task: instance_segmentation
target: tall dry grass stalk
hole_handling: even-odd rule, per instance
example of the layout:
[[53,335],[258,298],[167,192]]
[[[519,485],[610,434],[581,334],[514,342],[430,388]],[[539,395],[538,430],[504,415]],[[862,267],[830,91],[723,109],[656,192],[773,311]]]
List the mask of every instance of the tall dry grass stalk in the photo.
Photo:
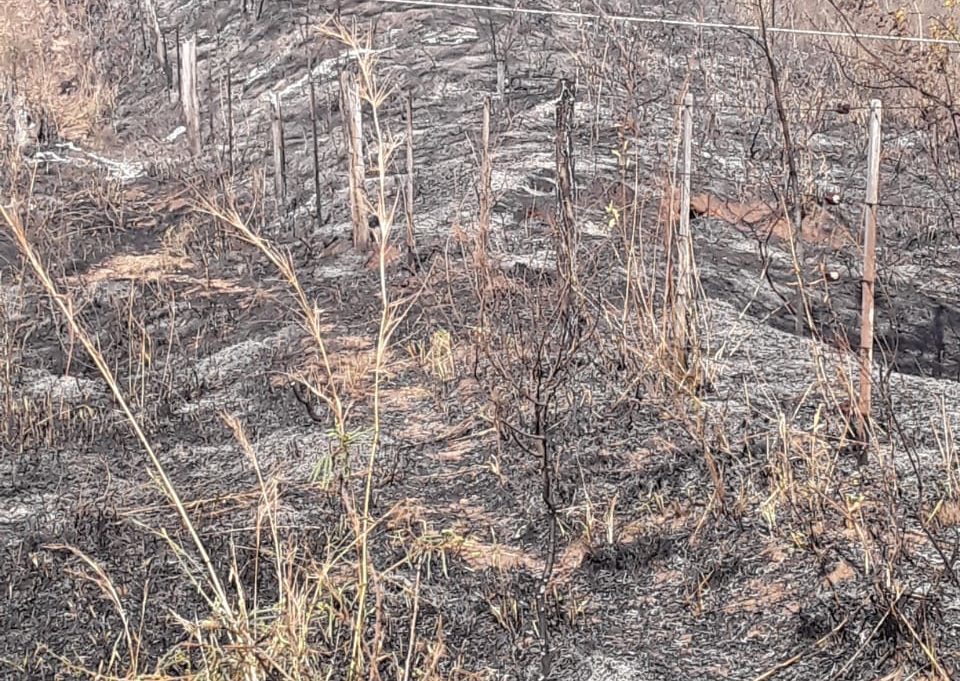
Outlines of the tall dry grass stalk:
[[[196,528],[179,494],[174,486],[141,424],[133,412],[110,366],[85,328],[80,322],[71,297],[59,289],[27,235],[27,226],[22,222],[19,207],[20,203],[15,196],[9,205],[0,205],[0,217],[23,257],[44,291],[63,317],[71,334],[78,340],[97,368],[147,456],[152,474],[162,493],[174,509],[187,533],[204,569],[204,582],[194,580],[198,591],[218,620],[222,620],[234,644],[243,647],[252,645],[245,628],[233,608],[226,589]],[[255,662],[249,660],[244,666],[243,679],[258,679]],[[186,550],[167,537],[172,549],[185,560],[184,567],[193,560],[186,557]],[[126,616],[121,612],[121,618],[126,622]]]
[[[356,59],[360,97],[370,105],[371,122],[368,147],[375,150],[376,183],[372,197],[363,189],[361,198],[377,217],[379,227],[375,237],[379,277],[380,315],[372,371],[374,379],[371,390],[372,412],[371,436],[364,463],[363,497],[358,501],[346,490],[347,509],[353,529],[356,554],[356,597],[348,679],[362,678],[368,670],[367,657],[377,659],[382,641],[379,607],[376,611],[373,640],[367,641],[368,598],[377,578],[377,570],[370,552],[369,537],[377,522],[371,516],[374,476],[382,429],[382,385],[387,357],[394,331],[405,316],[406,300],[391,301],[388,285],[388,256],[394,219],[401,197],[388,194],[388,176],[395,151],[399,148],[398,140],[384,128],[379,111],[393,94],[393,89],[378,80],[372,34],[363,33],[332,20],[319,26],[318,33],[345,46]],[[220,221],[241,239],[261,252],[280,273],[293,293],[306,327],[318,351],[326,378],[324,385],[305,384],[308,390],[330,408],[336,433],[344,445],[351,440],[347,413],[337,387],[337,381],[324,338],[322,312],[307,296],[295,270],[291,257],[252,230],[233,206],[220,207],[215,200],[200,198],[199,209]]]
[[[356,29],[348,29],[342,22],[332,19],[320,27],[320,33],[349,49],[356,58],[361,98],[370,105],[373,143],[375,147],[376,181],[374,200],[369,202],[380,223],[377,237],[381,311],[375,355],[374,382],[372,391],[373,411],[372,435],[366,462],[362,507],[355,525],[359,550],[358,590],[350,668],[348,678],[359,678],[364,674],[363,640],[367,614],[367,600],[371,579],[377,578],[369,548],[369,534],[375,523],[370,516],[374,471],[381,438],[381,392],[386,356],[394,332],[404,315],[401,302],[391,302],[387,284],[387,256],[394,219],[402,196],[398,193],[390,199],[388,192],[387,180],[394,153],[399,147],[399,141],[385,129],[379,112],[395,91],[389,82],[382,82],[377,71],[378,56],[373,47],[373,29],[362,33]],[[373,642],[372,659],[378,658],[379,634]],[[378,610],[375,631],[380,631]]]

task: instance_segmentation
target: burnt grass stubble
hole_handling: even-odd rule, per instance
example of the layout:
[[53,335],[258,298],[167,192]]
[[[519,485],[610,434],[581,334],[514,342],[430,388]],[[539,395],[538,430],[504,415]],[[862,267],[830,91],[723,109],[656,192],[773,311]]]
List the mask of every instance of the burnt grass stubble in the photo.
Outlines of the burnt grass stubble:
[[[376,565],[395,565],[426,535],[444,530],[488,544],[503,544],[537,560],[502,569],[480,565],[455,548],[424,553],[418,632],[422,641],[442,637],[447,649],[441,669],[482,671],[495,678],[603,678],[614,669],[630,678],[750,678],[800,654],[777,678],[864,678],[929,669],[918,636],[952,672],[958,648],[956,530],[927,518],[942,491],[922,454],[934,444],[924,422],[898,415],[892,379],[880,387],[881,437],[898,450],[895,467],[861,466],[841,450],[826,499],[784,501],[776,527],[764,522],[756,501],[776,482],[768,451],[784,447],[775,411],[762,395],[787,393],[805,344],[773,328],[794,326],[770,284],[788,287],[790,273],[776,241],[764,245],[709,216],[695,222],[708,308],[742,310],[767,362],[757,370],[736,369],[700,394],[712,414],[697,421],[622,346],[606,312],[622,304],[622,237],[582,237],[578,289],[563,310],[564,281],[548,268],[521,264],[493,275],[496,284],[480,297],[468,242],[451,239],[451,207],[472,199],[474,168],[456,159],[479,124],[479,103],[494,81],[486,23],[466,13],[382,9],[360,2],[350,12],[374,24],[390,50],[380,64],[416,101],[420,266],[393,266],[389,282],[396,297],[424,288],[397,334],[396,354],[440,328],[450,330],[459,350],[454,380],[437,379],[415,363],[400,364],[387,386],[410,400],[385,410],[372,515],[391,518],[371,538]],[[141,74],[122,83],[114,150],[154,158],[153,174],[123,186],[88,169],[40,164],[33,221],[44,259],[61,280],[91,272],[109,255],[154,253],[178,234],[195,279],[73,285],[81,319],[129,387],[141,415],[221,572],[230,571],[230,541],[239,547],[240,582],[253,588],[255,477],[219,414],[239,415],[268,472],[279,475],[286,538],[300,546],[304,560],[349,537],[337,486],[360,484],[351,476],[326,489],[309,481],[327,428],[277,376],[301,366],[304,352],[289,296],[267,263],[188,208],[169,209],[171,196],[220,190],[213,161],[190,162],[179,145],[137,147],[144,131],[161,139],[178,121],[147,58]],[[139,446],[101,387],[80,399],[33,397],[53,414],[39,424],[7,414],[1,495],[13,518],[2,525],[0,635],[4,677],[39,679],[73,675],[63,660],[93,667],[110,655],[120,620],[73,555],[55,545],[73,545],[97,560],[116,583],[129,613],[143,613],[143,653],[148,668],[187,636],[171,614],[202,620],[206,610],[162,540],[140,525],[181,533],[169,509],[148,480]],[[530,17],[492,25],[511,44],[510,88],[498,116],[496,168],[507,171],[495,211],[495,251],[533,256],[552,246],[551,228],[535,215],[554,211],[549,190],[533,202],[529,188],[551,187],[553,83],[576,68],[565,47],[578,47],[582,64],[577,136],[578,206],[584,221],[606,224],[605,205],[618,195],[616,116],[631,110],[633,166],[655,192],[674,141],[675,95],[691,67],[683,56],[697,52],[690,84],[702,102],[751,64],[756,74],[725,102],[735,105],[766,88],[759,59],[727,37],[701,36],[696,49],[662,28],[618,29],[611,47],[627,66],[607,78],[632,99],[604,104],[598,120],[590,77],[599,70],[599,37],[563,20]],[[317,228],[307,209],[311,173],[306,147],[291,157],[288,217],[273,220],[270,198],[254,215],[264,235],[290,249],[309,293],[325,311],[335,339],[376,337],[378,278],[353,254],[324,255],[335,238],[348,239],[341,171],[323,176],[329,222]],[[212,26],[233,51],[233,73],[251,73],[268,53],[288,56],[243,84],[249,127],[238,139],[238,202],[254,206],[253,176],[268,136],[257,114],[259,94],[306,72],[307,47],[288,48],[289,27],[312,8],[285,2],[259,21],[161,2],[162,17],[182,30]],[[920,375],[956,375],[956,302],[936,296],[881,256],[880,345],[893,369]],[[698,113],[699,187],[726,197],[766,191],[780,164],[775,119],[718,111]],[[98,383],[96,374],[3,239],[3,282],[19,284],[20,315],[6,317],[17,355],[9,392],[22,397],[40,374]],[[857,196],[863,128],[849,118],[827,114],[806,128],[808,151],[818,142],[835,173],[825,178]],[[854,329],[858,290],[852,253],[811,250],[807,258],[848,266],[826,305],[815,300],[817,318],[837,335]],[[387,651],[405,652],[410,613],[407,588],[418,572],[413,560],[383,582]],[[904,243],[883,243],[891,258],[923,257],[950,273],[955,235],[925,244],[905,213],[893,216]],[[921,203],[936,183],[920,142],[899,151],[898,169],[885,164],[886,186],[910,167],[902,203]],[[340,165],[339,114],[331,103],[323,147],[331,165]],[[301,92],[286,104],[288,136],[295,141],[308,124]],[[810,429],[815,398],[786,413],[794,430]],[[262,594],[276,588],[270,561],[261,555],[256,580]],[[135,349],[145,329],[153,362],[138,378]],[[889,140],[914,133],[892,110],[884,123]],[[861,537],[843,512],[862,493],[870,499],[859,510]],[[240,291],[211,293],[196,280],[230,280]],[[838,209],[842,219],[856,226],[859,207],[854,200]],[[317,41],[314,63],[337,54],[339,47]],[[201,62],[218,59],[210,34],[201,41]],[[751,159],[754,175],[730,169],[729,158]],[[605,538],[604,513],[614,507],[614,542]],[[166,673],[187,672],[197,659],[167,664]],[[352,418],[363,424],[370,406],[359,398]],[[764,379],[749,403],[742,383]],[[849,94],[849,83],[829,83],[820,90]],[[722,473],[721,494],[711,479],[710,460]],[[599,519],[586,539],[585,507]],[[543,566],[552,564],[551,584],[542,595]],[[864,567],[864,544],[881,566]],[[400,107],[385,113],[400,130]],[[771,277],[753,292],[765,264]],[[230,350],[252,342],[252,356]],[[789,86],[810,88],[800,73]],[[795,475],[809,473],[795,456]],[[444,429],[464,425],[451,440]]]

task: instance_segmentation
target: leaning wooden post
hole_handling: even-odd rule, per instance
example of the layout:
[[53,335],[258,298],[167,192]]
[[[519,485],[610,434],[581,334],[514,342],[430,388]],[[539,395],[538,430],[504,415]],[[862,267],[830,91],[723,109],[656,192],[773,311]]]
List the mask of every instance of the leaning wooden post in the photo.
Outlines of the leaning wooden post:
[[559,274],[566,279],[568,283],[574,284],[576,276],[575,267],[578,238],[576,225],[575,202],[574,145],[573,141],[575,93],[573,83],[566,79],[561,79],[558,86],[559,96],[556,106],[556,132],[555,143],[557,190],[557,227],[559,231],[558,254],[558,264]]
[[280,213],[284,213],[286,189],[286,172],[283,121],[281,102],[279,93],[271,93],[270,98],[272,147],[273,151],[274,181],[275,199]]
[[694,302],[695,290],[695,266],[690,216],[692,159],[692,121],[693,95],[688,92],[684,97],[681,114],[682,126],[682,160],[680,204],[677,237],[674,241],[676,245],[677,267],[676,304],[674,312],[675,328],[674,336],[681,375],[686,375],[689,371],[689,351],[697,341],[695,326]]
[[879,186],[879,173],[882,107],[879,99],[870,101],[868,161],[866,194],[864,206],[862,296],[860,342],[859,410],[857,428],[858,439],[865,444],[869,442],[869,431],[871,404],[874,320],[874,298],[876,263],[876,229]]
[[196,38],[192,37],[180,43],[180,101],[191,150],[194,155],[199,155],[201,150],[200,109],[197,88],[196,49]]
[[364,184],[365,170],[362,140],[362,127],[361,102],[359,84],[354,76],[348,71],[344,71],[341,77],[341,105],[348,156],[348,176],[354,246],[359,250],[369,249],[370,239],[370,232],[364,195]]
[[412,258],[416,251],[414,224],[414,198],[415,194],[413,128],[413,117],[412,94],[408,93],[406,101],[406,169],[405,198],[406,230],[405,238],[408,257]]
[[490,135],[491,103],[490,96],[484,98],[483,109],[481,141],[481,155],[478,228],[477,253],[478,261],[482,264],[486,263],[493,200],[492,183],[492,163],[490,151]]

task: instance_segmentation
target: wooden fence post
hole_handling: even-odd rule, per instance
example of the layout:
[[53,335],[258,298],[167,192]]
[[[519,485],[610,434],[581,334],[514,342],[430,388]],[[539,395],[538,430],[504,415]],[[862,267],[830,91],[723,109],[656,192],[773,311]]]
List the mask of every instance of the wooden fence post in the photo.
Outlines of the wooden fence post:
[[170,62],[166,38],[166,34],[162,34],[162,46],[163,54],[164,74],[166,83],[166,87],[168,91],[168,97],[172,95],[173,88],[172,69]]
[[196,51],[196,38],[192,37],[180,43],[180,61],[182,62],[180,72],[180,101],[192,154],[199,155],[201,150],[200,108],[197,90]]
[[137,0],[137,12],[141,19],[138,23],[138,28],[141,39],[141,46],[143,51],[147,53],[148,47],[146,36],[146,30],[144,27],[144,21],[148,21],[150,17],[144,18],[144,11],[141,1]]
[[406,101],[406,169],[405,198],[406,232],[405,236],[408,259],[412,259],[415,255],[416,249],[414,225],[414,198],[415,194],[414,179],[414,171],[413,116],[412,94],[408,93]]
[[568,283],[573,284],[576,278],[576,254],[578,243],[575,209],[575,195],[574,146],[573,140],[575,95],[573,83],[566,79],[561,79],[558,84],[559,96],[556,106],[556,130],[555,143],[557,194],[557,227],[559,231],[558,252],[558,272]]
[[232,60],[228,59],[226,63],[226,85],[227,107],[227,141],[228,163],[231,179],[235,176],[234,153],[234,123],[232,98]]
[[177,81],[176,95],[179,99],[181,93],[180,92],[182,80],[182,63],[183,59],[181,45],[180,30],[178,25],[175,29],[175,43],[177,54]]
[[871,406],[874,318],[874,297],[876,264],[875,260],[877,211],[879,188],[879,173],[882,107],[879,99],[870,101],[869,122],[869,139],[866,196],[864,206],[863,245],[862,305],[861,312],[859,396],[857,432],[858,438],[864,445],[868,444]]
[[318,226],[323,224],[322,203],[320,181],[319,154],[317,114],[315,86],[313,75],[312,56],[308,63],[309,72],[310,98],[310,113],[312,137],[313,174],[315,194],[315,209]]
[[280,213],[284,213],[286,193],[286,170],[284,137],[282,107],[279,93],[271,93],[270,100],[271,131],[273,155],[275,199]]
[[213,88],[215,83],[213,75],[213,67],[214,57],[210,56],[207,60],[207,86],[206,97],[207,105],[208,127],[209,133],[208,140],[216,151],[219,151],[215,141],[215,133],[214,120],[215,116]]
[[345,70],[341,77],[341,109],[343,116],[344,130],[348,155],[348,174],[354,246],[359,250],[369,249],[370,239],[370,232],[364,194],[364,185],[365,169],[362,138],[362,116],[359,83],[350,71]]
[[492,188],[492,161],[490,151],[491,100],[489,96],[484,98],[483,109],[481,143],[481,160],[480,175],[479,208],[477,255],[480,263],[485,264],[487,256],[490,225],[492,212],[493,195]]
[[164,36],[160,26],[154,0],[144,0],[146,7],[151,29],[154,35],[154,42],[157,61],[166,76],[168,71],[167,54]]
[[690,372],[690,352],[699,341],[696,330],[695,298],[696,286],[696,275],[692,233],[690,223],[691,181],[692,165],[692,122],[693,96],[688,92],[684,97],[681,113],[682,131],[682,153],[681,186],[678,227],[676,240],[677,274],[674,340],[676,344],[681,374],[685,376]]
[[505,58],[502,57],[498,58],[496,63],[497,69],[497,95],[499,100],[501,101],[505,98],[506,82],[506,65]]

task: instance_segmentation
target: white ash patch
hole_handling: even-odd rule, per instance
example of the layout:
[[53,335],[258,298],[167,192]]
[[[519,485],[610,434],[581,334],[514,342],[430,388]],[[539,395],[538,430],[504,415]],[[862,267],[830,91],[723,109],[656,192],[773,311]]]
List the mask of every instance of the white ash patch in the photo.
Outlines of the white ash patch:
[[265,381],[269,380],[262,367],[269,361],[272,354],[283,346],[295,344],[302,333],[299,325],[288,325],[276,333],[261,340],[252,339],[243,341],[222,349],[198,361],[195,367],[197,378],[204,387],[204,394],[195,400],[174,406],[174,412],[180,415],[229,412],[239,417],[256,412],[262,405],[262,396],[246,394],[251,380]]
[[530,185],[530,176],[539,171],[545,171],[543,175],[537,175],[538,179],[555,186],[553,176],[555,161],[551,153],[532,153],[521,156],[508,155],[498,156],[495,152],[492,161],[491,185],[496,193],[512,190],[517,190],[531,196],[540,197],[546,197],[555,194],[556,189],[542,190]]
[[209,488],[213,480],[219,489],[239,490],[249,488],[250,480],[248,476],[252,473],[249,459],[237,443],[228,443],[223,445],[187,446],[180,443],[162,454],[163,466],[176,474],[176,486],[180,488],[197,489]]
[[[450,221],[435,214],[431,215],[427,214],[421,215],[414,215],[414,224],[415,236],[426,234],[445,236],[450,234]],[[394,235],[398,236],[403,233],[406,228],[404,220],[401,216],[397,216],[397,220],[391,230]]]
[[467,26],[459,26],[457,27],[448,27],[443,30],[428,30],[422,35],[421,40],[424,45],[437,46],[461,46],[467,42],[472,42],[478,40],[478,33],[475,28]]
[[366,259],[366,255],[350,252],[342,255],[334,262],[320,265],[314,268],[313,273],[314,277],[321,279],[329,279],[356,278],[358,270],[361,270]]
[[245,80],[242,82],[242,88],[247,89],[254,83],[267,75],[279,64],[285,59],[287,55],[281,52],[277,52],[270,58],[264,61],[260,61],[259,65],[251,69]]
[[648,678],[641,670],[637,662],[620,659],[597,653],[587,661],[591,673],[585,681],[644,681]]
[[539,272],[552,272],[556,271],[556,258],[555,253],[551,250],[540,250],[535,252],[527,254],[505,254],[499,257],[499,265],[502,270],[507,272],[524,267],[532,271]]
[[[262,469],[287,480],[298,481],[308,480],[316,474],[321,474],[324,467],[340,456],[338,452],[340,445],[333,431],[333,420],[331,416],[328,424],[313,424],[306,427],[291,427],[275,430],[265,435],[255,443],[254,448]],[[368,453],[373,437],[367,432],[361,432],[348,447],[348,454],[351,458],[351,469],[361,469],[364,461],[362,453]]]
[[[710,298],[704,303],[710,314],[710,322],[707,329],[708,342],[716,354],[714,361],[720,362],[719,368],[732,375],[747,377],[752,382],[759,378],[766,382],[781,385],[788,391],[807,387],[807,381],[815,378],[814,356],[815,342],[771,327],[723,301]],[[848,370],[855,371],[855,357],[842,357],[836,350],[821,345],[816,348],[831,364],[846,360]]]
[[222,349],[211,355],[200,360],[195,367],[198,377],[208,385],[218,386],[230,381],[235,381],[248,374],[260,373],[259,368],[250,369],[269,357],[272,352],[282,344],[289,344],[299,331],[296,325],[288,325],[272,336],[259,340],[247,340]]
[[144,163],[138,161],[116,160],[82,149],[70,142],[55,144],[52,150],[44,150],[36,152],[33,157],[33,161],[65,164],[80,167],[92,167],[104,170],[113,179],[125,184],[146,175],[146,168]]
[[107,396],[107,385],[101,380],[94,380],[71,376],[56,376],[45,371],[34,369],[24,369],[25,384],[24,395],[32,399],[49,399],[58,403],[75,405],[101,401]]
[[20,285],[0,286],[0,312],[5,319],[9,321],[17,321],[22,319],[26,316],[24,312],[25,303],[25,299],[23,291]]
[[884,143],[890,147],[900,149],[907,149],[922,148],[928,142],[927,137],[923,132],[915,131],[898,136],[888,142]]
[[[332,463],[340,445],[332,431],[311,425],[278,428],[251,442],[251,448],[264,478],[277,478],[290,481],[306,481],[321,473],[325,463]],[[231,489],[241,489],[248,485],[243,481],[253,471],[250,456],[236,441],[215,446],[177,445],[164,454],[164,463],[172,469],[185,473],[191,482],[201,485],[212,479]],[[353,469],[362,470],[371,440],[370,434],[361,433],[348,449]]]
[[582,235],[600,238],[607,238],[611,236],[612,230],[608,223],[584,219],[578,220],[578,227]]
[[70,286],[71,293],[84,302],[93,302],[107,308],[116,308],[125,304],[127,299],[135,285],[134,281],[127,279],[109,279],[103,278],[76,287]]
[[815,133],[808,139],[807,146],[811,152],[819,154],[837,154],[843,152],[846,147],[845,141],[836,138],[836,136],[828,133]]
[[335,57],[323,60],[314,65],[311,71],[296,79],[279,92],[280,98],[286,98],[294,92],[298,92],[305,95],[309,93],[309,89],[307,86],[311,79],[316,82],[327,79],[336,72],[336,68],[343,63],[344,59],[342,56]]
[[45,494],[32,495],[29,499],[17,496],[0,499],[0,526],[7,524],[11,525],[22,522],[38,515],[39,510],[55,506],[58,498],[56,494],[49,493]]
[[[941,449],[945,449],[949,440],[944,431],[951,432],[954,440],[960,432],[960,382],[906,374],[893,373],[890,378],[890,399],[900,427],[904,434],[918,446],[918,453],[922,460],[926,456],[938,461],[942,459]],[[955,443],[952,448],[955,453],[958,447]]]

